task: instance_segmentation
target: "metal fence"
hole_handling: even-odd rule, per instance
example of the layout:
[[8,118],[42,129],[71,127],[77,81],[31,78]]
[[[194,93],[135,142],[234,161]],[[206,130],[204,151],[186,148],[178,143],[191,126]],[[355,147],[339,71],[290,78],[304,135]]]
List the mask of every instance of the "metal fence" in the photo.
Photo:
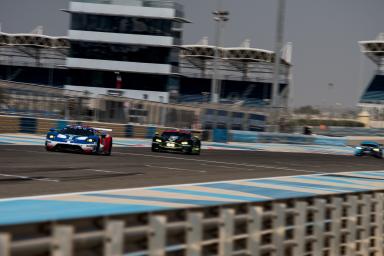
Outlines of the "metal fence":
[[80,255],[131,256],[148,255],[152,256],[181,255],[193,256],[208,255],[228,256],[234,255],[271,256],[346,256],[363,255],[380,256],[384,255],[383,237],[384,233],[383,219],[384,205],[384,192],[367,192],[359,193],[265,202],[256,204],[246,203],[212,207],[149,213],[72,220],[1,227],[0,234],[0,256],[32,255],[44,255],[65,256]]
[[225,127],[229,129],[233,128],[247,130],[259,129],[266,124],[266,119],[265,114],[268,110],[264,106],[251,108],[233,104],[208,104],[210,103],[169,104],[137,99],[107,95],[98,95],[87,92],[72,91],[54,87],[28,84],[6,81],[0,81],[0,114],[70,120],[89,121],[93,121],[125,124],[130,123],[144,125],[152,125],[192,129]]
[[0,113],[2,114],[49,118],[86,121],[95,121],[117,123],[126,123],[149,124],[185,128],[190,128],[196,121],[196,116],[199,110],[192,106],[186,106],[182,105],[161,103],[144,100],[140,100],[107,95],[95,95],[88,92],[81,92],[46,86],[26,84],[6,81],[0,81]]

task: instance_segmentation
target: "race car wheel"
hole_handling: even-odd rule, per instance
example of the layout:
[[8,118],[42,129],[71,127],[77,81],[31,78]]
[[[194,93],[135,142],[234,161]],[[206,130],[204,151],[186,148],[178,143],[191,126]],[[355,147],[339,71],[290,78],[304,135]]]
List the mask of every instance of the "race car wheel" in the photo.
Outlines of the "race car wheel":
[[96,151],[95,149],[95,154],[100,154],[100,140],[98,140],[97,142]]
[[51,152],[55,150],[49,148],[47,145],[47,143],[45,143],[45,147],[46,151],[47,151]]
[[106,156],[110,156],[112,151],[112,138],[109,144],[109,148],[107,152],[105,152],[105,153]]
[[151,147],[151,151],[154,152],[158,152],[161,150],[159,148],[153,145]]
[[202,148],[198,148],[197,150],[196,148],[194,154],[196,155],[200,155],[201,149]]

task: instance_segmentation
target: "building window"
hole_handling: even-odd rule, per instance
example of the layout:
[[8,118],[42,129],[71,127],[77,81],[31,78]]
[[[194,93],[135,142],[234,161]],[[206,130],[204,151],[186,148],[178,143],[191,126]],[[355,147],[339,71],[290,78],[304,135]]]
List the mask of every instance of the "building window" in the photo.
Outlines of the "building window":
[[135,62],[165,64],[177,65],[177,59],[174,57],[177,56],[178,50],[174,48],[162,47],[149,46],[137,45],[131,45],[115,44],[91,42],[71,41],[70,57],[77,58],[109,60]]
[[[109,88],[114,89],[116,85],[116,74],[111,71],[81,70],[83,69],[72,69],[68,72],[71,79],[69,84],[71,85],[97,87]],[[167,86],[168,76],[166,75],[145,74],[135,73],[127,73],[121,72],[122,81],[124,81],[122,89],[140,90],[151,91],[167,91]]]
[[173,21],[166,19],[145,18],[139,17],[127,17],[104,15],[87,14],[77,13],[73,13],[71,16],[71,29],[74,30],[90,31],[103,32],[117,33],[130,34],[153,35],[160,36],[172,36]]

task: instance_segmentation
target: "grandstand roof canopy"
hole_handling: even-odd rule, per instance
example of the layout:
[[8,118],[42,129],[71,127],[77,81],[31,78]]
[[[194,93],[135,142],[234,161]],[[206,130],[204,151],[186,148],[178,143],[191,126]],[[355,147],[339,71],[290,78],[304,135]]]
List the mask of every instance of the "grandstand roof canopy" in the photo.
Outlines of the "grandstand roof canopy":
[[361,51],[365,54],[373,61],[378,65],[382,64],[382,62],[384,58],[384,33],[380,33],[376,40],[364,41],[360,41],[359,43],[361,47]]
[[[275,55],[273,51],[266,50],[254,48],[244,47],[234,47],[230,48],[218,47],[219,57],[225,60],[237,61],[242,62],[262,62],[273,63]],[[206,59],[210,59],[214,58],[215,54],[215,46],[209,45],[183,45],[181,53],[181,57],[193,58]],[[281,59],[283,64],[290,65],[285,59]]]
[[47,48],[69,48],[70,46],[69,41],[67,37],[54,37],[45,35],[28,33],[24,34],[12,34],[0,32],[0,46],[27,46]]

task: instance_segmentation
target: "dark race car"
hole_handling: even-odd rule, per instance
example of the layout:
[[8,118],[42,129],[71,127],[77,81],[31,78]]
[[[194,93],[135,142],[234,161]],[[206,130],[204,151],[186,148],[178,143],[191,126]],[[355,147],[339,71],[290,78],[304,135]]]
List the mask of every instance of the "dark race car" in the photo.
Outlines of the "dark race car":
[[368,155],[373,156],[379,158],[383,158],[383,148],[381,144],[374,142],[368,141],[364,141],[366,142],[362,142],[360,145],[355,147],[355,156],[359,156]]
[[152,142],[152,146],[151,148],[153,152],[168,151],[176,151],[181,152],[187,154],[194,154],[199,155],[201,151],[201,142],[199,138],[195,136],[193,136],[191,132],[182,130],[165,130],[160,136],[157,134],[153,137]]
[[84,126],[66,126],[65,128],[59,131],[53,128],[47,133],[46,138],[45,147],[47,151],[67,151],[85,153],[92,154],[96,154],[111,155],[112,145],[112,136],[106,132],[112,131],[111,129],[93,128],[88,127]]

